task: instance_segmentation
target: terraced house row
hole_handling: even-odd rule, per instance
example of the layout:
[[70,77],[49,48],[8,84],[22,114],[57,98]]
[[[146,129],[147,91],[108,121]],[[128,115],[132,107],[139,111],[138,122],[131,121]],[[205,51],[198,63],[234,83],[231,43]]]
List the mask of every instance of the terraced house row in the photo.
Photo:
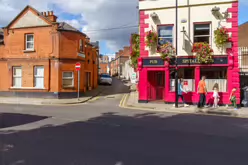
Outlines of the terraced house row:
[[2,38],[0,38],[0,68],[1,72],[0,77],[0,95],[5,96],[41,97],[44,98],[55,98],[76,97],[77,89],[78,75],[74,65],[78,62],[81,62],[80,79],[80,92],[83,93],[94,88],[97,88],[98,70],[98,59],[99,49],[98,42],[92,43],[88,36],[75,28],[64,22],[58,22],[56,17],[52,11],[44,12],[40,12],[30,6],[27,6],[5,27],[2,30]]

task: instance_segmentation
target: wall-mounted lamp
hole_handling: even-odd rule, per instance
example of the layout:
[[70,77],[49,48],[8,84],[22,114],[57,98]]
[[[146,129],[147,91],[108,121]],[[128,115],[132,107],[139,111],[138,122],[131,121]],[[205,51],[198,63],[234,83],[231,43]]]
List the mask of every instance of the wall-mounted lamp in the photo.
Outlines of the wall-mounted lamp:
[[154,12],[150,14],[150,17],[154,18],[158,18],[158,15]]
[[225,19],[225,18],[220,11],[220,8],[215,6],[214,9],[213,7],[211,11],[214,16],[218,19]]

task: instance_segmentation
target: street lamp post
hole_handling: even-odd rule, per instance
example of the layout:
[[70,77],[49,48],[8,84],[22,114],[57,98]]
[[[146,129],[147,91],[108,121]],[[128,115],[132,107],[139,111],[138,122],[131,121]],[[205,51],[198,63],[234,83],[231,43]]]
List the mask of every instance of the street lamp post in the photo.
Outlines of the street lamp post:
[[178,108],[178,62],[177,58],[178,54],[178,0],[176,0],[176,3],[175,8],[176,12],[175,12],[176,14],[175,18],[176,24],[175,22],[176,26],[175,24],[176,32],[176,34],[175,39],[176,37],[176,42],[175,46],[176,48],[176,52],[175,67],[175,107]]

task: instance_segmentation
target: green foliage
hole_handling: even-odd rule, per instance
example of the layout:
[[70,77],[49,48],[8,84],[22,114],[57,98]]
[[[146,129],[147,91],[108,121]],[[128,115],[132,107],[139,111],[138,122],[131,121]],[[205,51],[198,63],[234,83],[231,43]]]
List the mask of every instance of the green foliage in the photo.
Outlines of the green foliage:
[[196,57],[200,63],[206,64],[214,62],[213,61],[213,50],[208,43],[204,43],[200,42],[198,43],[194,43],[193,47],[192,52],[195,53]]
[[228,40],[229,37],[227,32],[228,32],[226,28],[224,27],[220,27],[222,28],[217,28],[214,32],[214,37],[215,43],[217,48],[219,49],[223,48],[223,47]]
[[131,64],[130,64],[135,70],[137,67],[138,63],[138,59],[140,56],[140,36],[137,34],[132,34],[132,45],[131,60]]
[[147,46],[150,48],[152,47],[156,47],[157,45],[158,40],[158,36],[156,32],[150,31],[149,30],[146,34],[146,41],[145,41]]

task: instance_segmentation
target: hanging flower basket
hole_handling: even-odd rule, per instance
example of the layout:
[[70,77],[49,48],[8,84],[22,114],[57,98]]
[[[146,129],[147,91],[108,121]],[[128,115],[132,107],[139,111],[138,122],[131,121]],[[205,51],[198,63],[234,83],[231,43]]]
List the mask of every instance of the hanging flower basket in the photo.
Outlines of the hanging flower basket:
[[160,53],[162,59],[166,61],[168,61],[173,57],[175,56],[176,51],[172,44],[168,42],[167,43],[161,46],[159,46],[157,52]]
[[208,43],[194,43],[192,51],[195,55],[197,59],[200,63],[206,64],[213,63],[214,59],[213,61],[213,50]]
[[158,37],[157,33],[150,30],[151,31],[146,32],[146,41],[145,41],[147,46],[150,48],[155,47],[157,46],[158,38]]
[[228,41],[229,37],[227,29],[228,28],[222,27],[221,28],[217,28],[214,32],[214,40],[217,48],[220,49],[224,47]]

